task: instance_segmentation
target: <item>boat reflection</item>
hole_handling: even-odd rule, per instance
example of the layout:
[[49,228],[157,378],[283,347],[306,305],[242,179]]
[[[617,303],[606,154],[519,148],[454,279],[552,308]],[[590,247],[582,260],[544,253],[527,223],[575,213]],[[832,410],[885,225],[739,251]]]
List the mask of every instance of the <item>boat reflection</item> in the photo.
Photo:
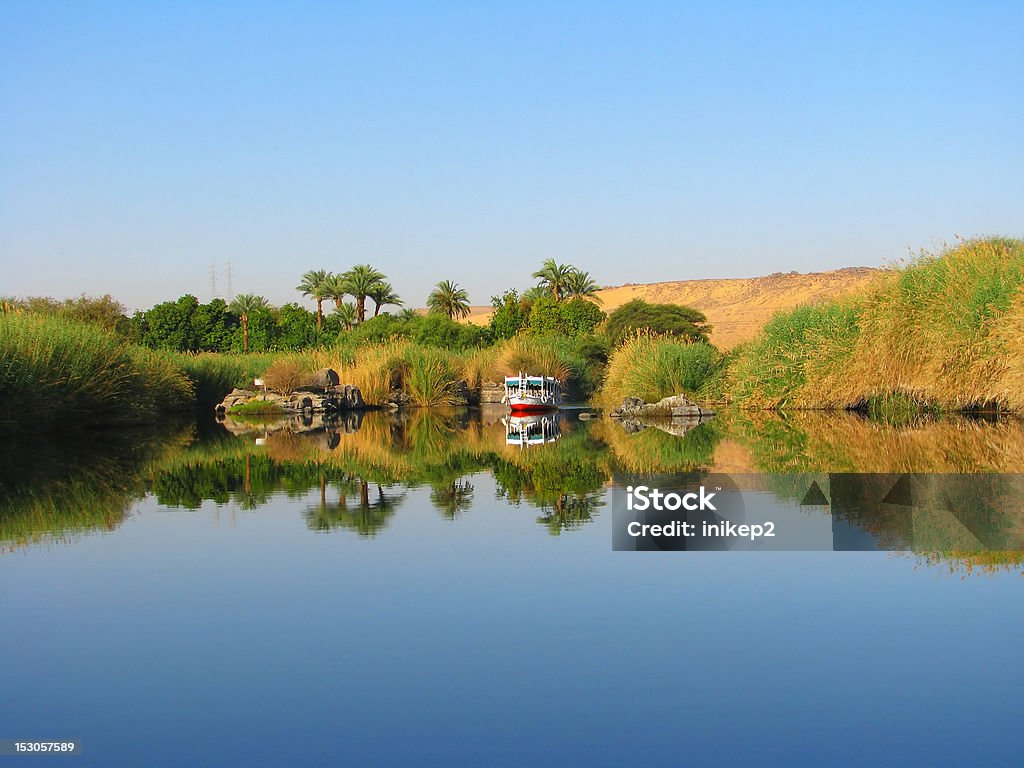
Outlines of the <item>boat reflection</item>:
[[563,413],[558,411],[545,414],[535,414],[523,415],[511,414],[501,419],[506,429],[505,445],[513,445],[522,448],[550,443],[559,439],[562,434]]

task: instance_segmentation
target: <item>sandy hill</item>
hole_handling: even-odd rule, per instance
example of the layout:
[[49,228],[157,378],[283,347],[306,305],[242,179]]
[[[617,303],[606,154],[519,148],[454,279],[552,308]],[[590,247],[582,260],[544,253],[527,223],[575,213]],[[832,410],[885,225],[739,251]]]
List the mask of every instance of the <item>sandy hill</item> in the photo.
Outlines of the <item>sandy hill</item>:
[[[673,303],[689,305],[704,312],[712,326],[711,341],[720,347],[726,349],[753,338],[775,312],[801,305],[834,298],[863,287],[878,277],[882,270],[871,268],[854,267],[830,271],[804,274],[796,273],[777,273],[762,277],[694,280],[641,284],[631,284],[603,289],[599,293],[603,309],[609,312],[636,298],[657,303]],[[485,325],[491,313],[491,307],[474,307],[469,322]]]

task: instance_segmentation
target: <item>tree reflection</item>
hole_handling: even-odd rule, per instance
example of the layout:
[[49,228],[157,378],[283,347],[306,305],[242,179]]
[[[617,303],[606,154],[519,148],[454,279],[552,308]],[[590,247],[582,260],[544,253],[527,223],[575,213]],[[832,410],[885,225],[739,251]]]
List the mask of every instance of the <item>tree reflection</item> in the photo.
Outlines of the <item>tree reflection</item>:
[[472,506],[474,487],[468,480],[460,479],[447,484],[433,487],[430,496],[431,501],[437,509],[441,511],[446,519],[455,520],[462,512],[467,510]]
[[383,485],[377,484],[372,487],[368,481],[355,477],[349,477],[331,484],[331,489],[337,493],[337,499],[332,503],[328,503],[328,482],[322,474],[319,480],[319,503],[309,507],[303,512],[308,528],[325,533],[339,528],[353,530],[361,536],[373,537],[387,526],[391,518],[406,496],[406,492],[386,493]]

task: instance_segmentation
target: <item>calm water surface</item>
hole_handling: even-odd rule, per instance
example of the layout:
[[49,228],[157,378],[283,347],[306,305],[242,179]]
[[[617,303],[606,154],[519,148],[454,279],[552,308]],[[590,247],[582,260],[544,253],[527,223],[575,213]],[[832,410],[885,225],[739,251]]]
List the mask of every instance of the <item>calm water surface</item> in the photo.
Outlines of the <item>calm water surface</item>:
[[3,458],[0,577],[0,652],[0,738],[82,740],[82,757],[0,758],[14,764],[137,765],[525,765],[834,764],[1014,765],[1021,751],[1024,615],[1020,566],[1013,555],[985,560],[920,553],[612,553],[610,487],[624,474],[688,471],[1020,471],[1024,431],[1018,423],[941,422],[885,426],[837,417],[832,422],[723,419],[679,437],[651,429],[630,435],[613,423],[565,420],[526,432],[527,448],[494,416],[455,412],[414,414],[398,419],[380,414],[307,434],[257,427],[167,427],[149,434],[95,435],[88,441],[11,442]]

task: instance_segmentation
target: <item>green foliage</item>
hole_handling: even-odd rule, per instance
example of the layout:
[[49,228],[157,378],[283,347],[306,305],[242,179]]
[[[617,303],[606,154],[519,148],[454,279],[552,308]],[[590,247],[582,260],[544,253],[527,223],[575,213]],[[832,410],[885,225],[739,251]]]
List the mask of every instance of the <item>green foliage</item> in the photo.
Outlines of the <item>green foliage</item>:
[[374,317],[379,316],[382,307],[389,305],[396,306],[400,306],[404,303],[400,296],[395,292],[390,282],[382,281],[375,285],[368,295],[375,302],[374,313]]
[[463,318],[470,314],[470,305],[467,291],[456,283],[445,280],[437,283],[433,292],[429,295],[427,303],[431,313],[442,314],[450,319]]
[[534,302],[530,311],[527,326],[529,332],[535,334],[556,334],[572,337],[591,335],[606,316],[594,303],[577,297],[567,301],[557,301],[552,297],[541,297]]
[[529,313],[529,303],[520,297],[515,289],[511,289],[498,296],[492,296],[491,302],[494,309],[489,322],[490,331],[493,339],[498,340],[512,338],[526,325]]
[[227,311],[227,305],[222,299],[216,298],[208,304],[200,304],[195,307],[189,320],[191,328],[191,343],[188,349],[198,351],[213,351],[227,349],[238,322],[237,318]]
[[316,345],[318,338],[316,322],[316,315],[295,303],[289,303],[281,307],[277,312],[274,347],[279,350],[289,350],[294,351],[311,348]]
[[132,331],[131,322],[125,315],[126,307],[108,294],[101,297],[91,297],[84,294],[78,297],[67,299],[62,301],[47,297],[30,297],[26,299],[8,298],[0,298],[0,303],[9,309],[22,310],[31,314],[48,315],[71,321],[92,325],[121,336],[130,338]]
[[313,298],[317,305],[316,320],[316,325],[318,333],[322,330],[323,312],[322,307],[323,301],[331,296],[330,273],[325,270],[311,270],[303,274],[301,282],[296,289],[306,296]]
[[457,351],[479,348],[486,345],[490,340],[488,328],[466,323],[458,323],[440,314],[394,316],[386,313],[372,318],[357,326],[340,341],[348,346],[382,342],[394,338],[403,338],[424,346],[439,347]]
[[593,279],[589,272],[583,271],[573,268],[566,281],[565,286],[565,296],[571,298],[590,298],[598,303],[602,303],[597,294],[600,289],[600,285]]
[[140,342],[151,348],[178,351],[197,351],[201,349],[196,339],[196,333],[191,320],[199,305],[198,299],[194,296],[186,294],[175,301],[169,301],[158,304],[143,314],[136,314],[134,321],[139,329]]
[[576,270],[571,265],[559,264],[552,258],[547,258],[541,268],[531,276],[540,280],[540,286],[551,293],[552,297],[557,301],[561,300],[564,296],[568,282]]
[[353,296],[356,300],[357,322],[363,322],[365,318],[365,301],[367,297],[380,290],[386,278],[384,274],[368,264],[354,266],[342,274],[340,288],[343,293]]
[[356,305],[350,302],[344,302],[337,306],[334,311],[334,316],[341,325],[345,331],[350,331],[357,322],[358,316]]
[[621,306],[609,315],[604,330],[614,346],[621,344],[624,340],[640,331],[661,335],[670,336],[689,341],[707,341],[710,330],[703,313],[690,307],[672,304],[652,304],[639,299],[635,299]]

